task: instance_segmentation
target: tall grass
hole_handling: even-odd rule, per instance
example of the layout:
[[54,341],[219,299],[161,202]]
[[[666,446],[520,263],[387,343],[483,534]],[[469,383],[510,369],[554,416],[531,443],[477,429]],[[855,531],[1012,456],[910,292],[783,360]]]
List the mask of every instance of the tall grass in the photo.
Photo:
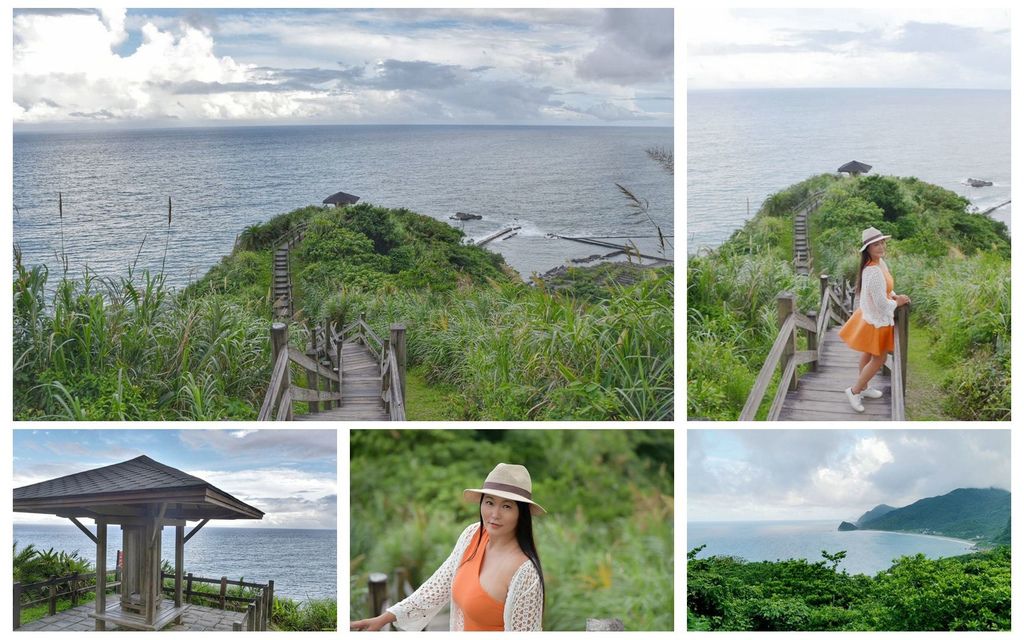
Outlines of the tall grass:
[[17,419],[115,420],[252,418],[266,382],[268,365],[265,311],[260,302],[245,304],[216,296],[190,298],[176,297],[168,290],[162,277],[144,273],[138,278],[102,279],[88,273],[79,281],[62,278],[50,293],[46,267],[27,268],[17,261],[14,285],[14,406]]

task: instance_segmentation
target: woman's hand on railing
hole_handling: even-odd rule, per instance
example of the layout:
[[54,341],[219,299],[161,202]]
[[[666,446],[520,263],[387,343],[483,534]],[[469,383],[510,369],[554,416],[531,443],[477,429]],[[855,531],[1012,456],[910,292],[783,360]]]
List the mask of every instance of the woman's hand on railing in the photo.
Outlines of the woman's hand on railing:
[[902,306],[910,304],[910,298],[905,295],[898,294],[894,296],[894,300],[897,302],[897,306]]
[[350,631],[379,631],[388,624],[396,621],[396,616],[392,613],[386,612],[376,617],[359,620],[350,622]]

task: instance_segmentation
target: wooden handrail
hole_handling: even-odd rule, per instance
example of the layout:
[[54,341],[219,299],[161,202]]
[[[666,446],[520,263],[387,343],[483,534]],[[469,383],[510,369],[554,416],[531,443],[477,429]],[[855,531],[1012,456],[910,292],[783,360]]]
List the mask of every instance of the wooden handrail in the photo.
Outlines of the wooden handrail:
[[891,386],[892,420],[897,421],[902,421],[906,419],[905,410],[906,377],[907,369],[907,347],[909,312],[909,305],[903,305],[896,308],[894,315],[894,348],[892,360]]

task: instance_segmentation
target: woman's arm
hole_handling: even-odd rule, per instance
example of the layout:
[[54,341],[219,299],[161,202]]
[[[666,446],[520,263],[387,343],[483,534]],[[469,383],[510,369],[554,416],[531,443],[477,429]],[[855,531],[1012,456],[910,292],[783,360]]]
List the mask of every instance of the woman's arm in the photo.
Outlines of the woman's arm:
[[543,591],[539,576],[531,562],[527,561],[515,574],[510,584],[508,596],[506,602],[504,619],[506,631],[541,631],[544,599]]
[[463,553],[479,527],[479,523],[474,523],[464,530],[448,559],[410,596],[388,608],[387,612],[394,615],[396,626],[405,631],[421,631],[429,622],[451,599],[451,586]]
[[886,284],[884,275],[880,267],[876,266],[865,267],[862,276],[862,288],[861,295],[866,303],[866,315],[865,320],[874,326],[878,327],[891,325],[894,312],[897,306],[897,301],[888,298],[886,292]]

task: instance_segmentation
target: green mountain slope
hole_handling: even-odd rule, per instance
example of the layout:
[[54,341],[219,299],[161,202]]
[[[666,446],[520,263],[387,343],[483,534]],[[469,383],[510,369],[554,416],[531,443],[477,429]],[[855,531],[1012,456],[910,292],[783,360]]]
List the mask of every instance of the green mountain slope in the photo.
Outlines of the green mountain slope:
[[890,531],[903,531],[936,534],[965,539],[995,541],[1007,530],[1010,513],[1010,491],[993,488],[982,489],[962,488],[941,496],[922,499],[910,505],[891,511],[864,524],[861,528],[866,529]]
[[862,515],[855,523],[858,527],[862,527],[868,522],[896,509],[897,508],[884,504],[880,504]]

